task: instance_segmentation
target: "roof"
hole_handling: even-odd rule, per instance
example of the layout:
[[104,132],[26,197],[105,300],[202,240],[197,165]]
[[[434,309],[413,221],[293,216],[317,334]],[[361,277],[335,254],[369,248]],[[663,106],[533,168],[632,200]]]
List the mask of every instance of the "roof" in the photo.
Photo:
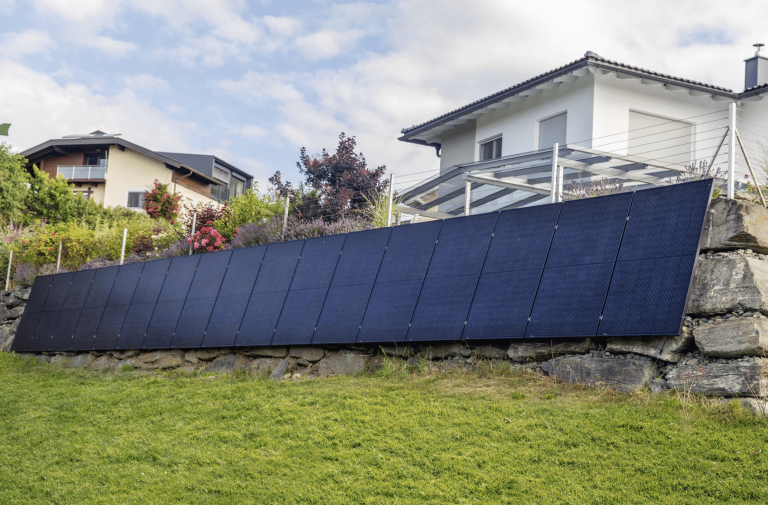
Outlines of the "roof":
[[594,70],[603,69],[635,77],[649,79],[669,85],[682,87],[715,95],[721,96],[727,99],[736,99],[747,95],[751,96],[768,91],[768,85],[759,86],[738,94],[729,89],[700,82],[673,76],[621,63],[603,58],[589,50],[584,57],[500,91],[421,124],[402,129],[403,136],[399,140],[425,144],[427,142],[412,137],[426,130],[439,126],[456,119],[464,115],[476,112],[494,103],[504,100],[552,80],[583,68],[589,68]]
[[228,168],[246,178],[246,180],[253,179],[253,176],[217,157],[212,155],[181,153],[165,152],[159,152],[157,153],[177,160],[188,166],[208,175],[213,176],[213,166],[217,163]]

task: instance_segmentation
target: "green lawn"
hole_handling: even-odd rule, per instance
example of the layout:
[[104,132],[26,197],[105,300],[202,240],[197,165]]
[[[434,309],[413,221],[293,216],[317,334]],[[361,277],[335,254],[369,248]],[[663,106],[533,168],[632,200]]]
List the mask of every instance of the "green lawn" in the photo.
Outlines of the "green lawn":
[[102,373],[62,370],[0,352],[0,503],[377,503],[764,503],[768,497],[768,424],[733,406],[717,407],[712,401],[696,404],[687,427],[678,400],[643,393],[632,397],[556,384],[545,378],[496,369],[467,375],[420,372],[281,383],[243,377],[219,376],[182,377],[172,373]]

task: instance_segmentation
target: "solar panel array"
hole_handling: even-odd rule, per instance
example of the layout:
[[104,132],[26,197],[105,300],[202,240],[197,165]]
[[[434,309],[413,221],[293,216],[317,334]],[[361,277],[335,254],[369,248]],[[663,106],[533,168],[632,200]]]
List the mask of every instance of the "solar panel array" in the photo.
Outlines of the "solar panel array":
[[41,277],[36,279],[13,344],[13,351],[68,351],[371,343],[611,336],[676,335],[680,330],[712,186],[711,179],[642,191],[390,228],[379,229]]

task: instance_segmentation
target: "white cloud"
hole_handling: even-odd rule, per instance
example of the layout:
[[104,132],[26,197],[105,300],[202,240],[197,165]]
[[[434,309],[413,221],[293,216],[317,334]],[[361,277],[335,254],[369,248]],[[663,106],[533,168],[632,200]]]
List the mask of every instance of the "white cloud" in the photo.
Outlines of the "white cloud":
[[132,42],[127,42],[118,40],[105,36],[78,36],[75,40],[76,44],[100,51],[110,56],[121,57],[125,56],[130,53],[138,50],[139,46]]
[[38,30],[26,30],[20,33],[8,32],[0,34],[3,41],[3,45],[0,54],[10,58],[19,58],[35,54],[44,53],[48,52],[56,47],[56,44],[49,34]]
[[115,2],[108,0],[33,0],[37,11],[41,15],[55,17],[71,23],[83,24],[99,22],[103,23],[111,19],[114,12]]
[[260,140],[268,137],[269,133],[268,129],[255,125],[242,125],[235,128],[236,133],[246,139],[251,140]]
[[121,79],[128,89],[141,91],[149,93],[161,93],[169,91],[171,87],[165,80],[148,74],[137,74],[124,77]]
[[269,101],[277,101],[277,103],[285,103],[303,101],[304,97],[296,88],[292,80],[298,80],[296,76],[248,71],[240,80],[226,80],[219,82],[219,86],[226,91],[237,96],[244,101],[255,104],[263,104]]
[[301,20],[288,17],[276,17],[267,15],[263,17],[262,21],[271,33],[283,36],[292,36],[300,30],[302,26]]
[[10,13],[13,9],[15,5],[15,1],[13,0],[0,0],[0,13]]
[[295,40],[294,44],[304,56],[311,60],[322,60],[332,58],[347,50],[357,42],[365,33],[361,30],[334,31],[328,30],[323,30],[307,36],[301,37]]

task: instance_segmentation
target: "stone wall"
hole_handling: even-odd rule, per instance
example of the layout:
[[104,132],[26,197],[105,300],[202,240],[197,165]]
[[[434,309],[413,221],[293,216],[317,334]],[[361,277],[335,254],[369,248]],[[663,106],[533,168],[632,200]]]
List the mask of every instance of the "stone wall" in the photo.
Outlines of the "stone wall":
[[[703,247],[695,274],[682,333],[676,336],[566,340],[496,342],[479,346],[460,343],[407,346],[342,346],[151,351],[26,354],[53,365],[101,371],[175,369],[197,371],[267,375],[277,380],[315,378],[359,372],[380,366],[386,358],[417,366],[425,365],[447,369],[473,369],[483,360],[493,360],[536,371],[570,382],[609,387],[629,393],[648,386],[654,393],[669,389],[683,389],[724,398],[739,397],[748,405],[765,407],[768,388],[768,209],[742,201],[719,199],[713,202],[702,241]],[[0,349],[8,352],[30,289],[17,288],[0,294]]]

